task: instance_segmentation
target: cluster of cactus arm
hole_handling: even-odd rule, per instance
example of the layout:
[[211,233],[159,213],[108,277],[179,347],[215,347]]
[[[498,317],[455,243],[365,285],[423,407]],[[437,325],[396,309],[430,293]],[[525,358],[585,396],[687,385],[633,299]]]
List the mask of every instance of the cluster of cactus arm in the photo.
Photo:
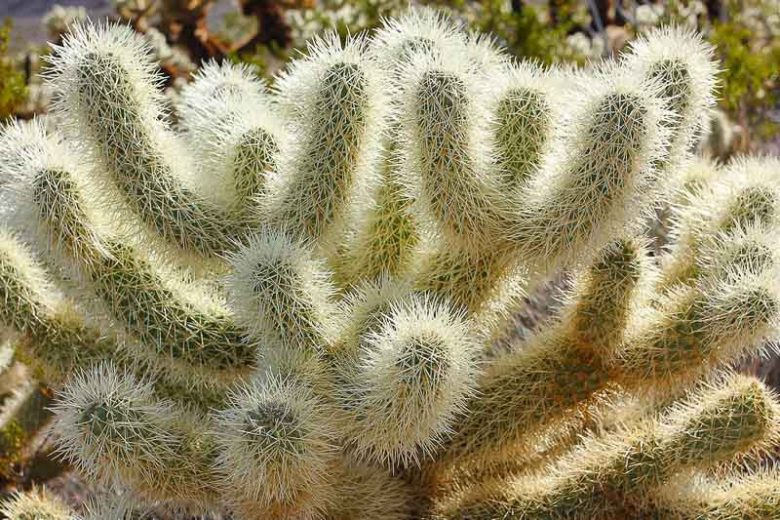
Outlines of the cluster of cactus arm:
[[[228,514],[237,519],[574,519],[643,517],[729,519],[780,515],[779,476],[760,464],[780,433],[780,401],[759,381],[727,370],[737,360],[764,350],[776,333],[780,307],[774,248],[780,204],[780,163],[772,158],[742,159],[726,167],[694,162],[688,154],[712,103],[715,70],[708,47],[693,33],[665,28],[640,39],[619,60],[589,72],[543,69],[508,59],[489,39],[471,34],[433,11],[414,10],[368,37],[319,39],[268,88],[240,65],[204,66],[177,104],[178,129],[168,127],[149,52],[129,28],[81,25],[53,52],[47,80],[56,92],[51,121],[7,125],[1,139],[0,321],[16,332],[20,354],[57,390],[54,428],[59,453],[88,478],[122,492],[92,505],[86,518],[130,519],[144,511]],[[574,274],[560,317],[500,353],[492,348],[533,288],[563,268]],[[647,255],[641,225],[659,203],[671,204],[675,217],[673,244],[659,260]],[[66,519],[74,513],[38,491],[3,506],[8,517]]]

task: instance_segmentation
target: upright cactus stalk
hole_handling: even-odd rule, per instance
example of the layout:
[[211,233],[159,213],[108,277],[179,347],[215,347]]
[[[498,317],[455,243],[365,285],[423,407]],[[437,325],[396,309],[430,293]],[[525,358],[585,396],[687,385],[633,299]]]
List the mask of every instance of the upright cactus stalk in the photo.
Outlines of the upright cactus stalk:
[[[117,491],[86,508],[84,519],[172,518],[176,514],[245,520],[570,519],[662,517],[723,519],[775,517],[779,500],[776,471],[750,472],[780,440],[779,399],[759,381],[727,372],[736,360],[765,351],[777,336],[780,301],[777,280],[777,159],[744,157],[719,169],[690,157],[688,151],[712,101],[715,64],[697,35],[672,28],[648,33],[619,59],[592,72],[569,73],[511,60],[494,44],[432,10],[413,10],[369,36],[320,38],[267,89],[243,66],[205,64],[176,104],[177,128],[168,127],[149,50],[125,27],[81,25],[54,50],[47,78],[56,94],[57,131],[37,122],[8,124],[0,137],[0,322],[15,333],[19,352],[56,391],[54,430],[59,453],[88,479]],[[505,352],[491,347],[494,339],[505,334],[525,294],[563,269],[572,274],[561,311],[526,339],[510,339]],[[673,208],[672,244],[659,260],[648,253],[640,231],[647,216],[661,202]],[[38,492],[16,496],[0,508],[10,518],[72,518],[64,506]]]

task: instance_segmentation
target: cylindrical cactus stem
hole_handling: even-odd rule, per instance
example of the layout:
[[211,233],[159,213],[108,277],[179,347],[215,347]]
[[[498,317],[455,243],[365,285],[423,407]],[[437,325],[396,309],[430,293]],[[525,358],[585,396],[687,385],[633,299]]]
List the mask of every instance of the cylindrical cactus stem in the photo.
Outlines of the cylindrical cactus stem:
[[621,239],[611,243],[600,252],[595,262],[584,272],[573,293],[572,301],[559,324],[533,340],[526,348],[497,359],[481,376],[476,397],[469,402],[467,417],[456,426],[456,435],[448,447],[448,458],[471,458],[477,463],[499,460],[524,436],[586,401],[597,392],[607,387],[612,373],[607,363],[613,351],[620,345],[646,259],[644,248],[637,240]]
[[495,136],[495,151],[502,192],[505,197],[518,198],[527,182],[535,176],[542,164],[543,160],[552,150],[554,128],[558,121],[560,108],[554,97],[555,90],[551,82],[537,66],[524,62],[507,67],[501,76],[501,82],[495,103],[492,131]]
[[683,520],[696,520],[705,518],[709,520],[763,520],[780,516],[780,476],[776,467],[753,474],[734,474],[722,479],[714,480],[701,475],[697,475],[683,482],[675,481],[654,494],[649,510],[666,518],[673,518]]
[[713,58],[713,48],[696,32],[683,28],[668,27],[654,30],[630,43],[629,51],[623,58],[624,65],[640,78],[661,88],[660,94],[666,109],[672,114],[665,122],[671,132],[669,143],[669,155],[658,165],[663,167],[676,166],[687,156],[709,119],[714,100],[716,68]]
[[750,275],[759,276],[763,273],[772,271],[776,266],[780,265],[780,260],[777,256],[776,242],[777,238],[776,233],[762,229],[758,226],[751,226],[744,229],[740,228],[731,232],[717,234],[707,240],[707,244],[702,246],[697,253],[697,277],[705,277],[735,281],[744,275]]
[[461,54],[440,54],[432,50],[417,53],[398,81],[399,95],[404,98],[400,121],[406,159],[401,179],[414,199],[421,223],[435,228],[448,242],[458,244],[464,249],[478,250],[481,246],[494,248],[496,238],[503,238],[499,227],[505,198],[500,197],[498,179],[492,174],[486,101],[489,95],[487,82],[473,70],[470,61],[461,55],[466,52],[465,46]]
[[[558,120],[549,85],[545,85],[538,70],[527,64],[514,66],[506,66],[501,72],[495,105],[491,107],[494,116],[487,130],[494,137],[496,165],[491,169],[501,193],[502,200],[515,201],[521,194],[522,190],[537,171],[545,155],[550,152],[553,125]],[[523,277],[517,267],[518,259],[512,248],[495,242],[489,246],[474,249],[446,238],[436,250],[422,257],[415,269],[416,284],[419,289],[437,292],[474,313],[483,312],[490,303],[511,308],[522,295]],[[505,288],[511,288],[508,295]]]
[[729,461],[734,455],[767,450],[778,440],[780,423],[777,422],[779,410],[777,396],[764,383],[753,377],[738,375],[725,375],[719,381],[696,390],[683,400],[673,404],[665,414],[666,418],[661,421],[661,434],[664,439],[664,445],[669,449],[670,465],[689,468],[707,468],[721,462]]
[[[516,267],[517,258],[507,247],[502,224],[506,207],[513,202],[512,193],[501,193],[500,188],[506,188],[502,161],[498,168],[491,164],[490,132],[500,133],[500,159],[510,159],[501,154],[513,146],[518,154],[535,154],[532,143],[512,133],[511,128],[518,118],[535,117],[524,107],[499,105],[498,109],[505,118],[495,122],[496,128],[491,127],[485,114],[490,112],[488,85],[468,58],[468,47],[462,44],[460,50],[452,49],[446,54],[435,48],[417,52],[401,76],[399,89],[405,100],[400,125],[406,136],[405,153],[408,157],[402,179],[415,200],[421,227],[429,227],[432,223],[440,236],[435,248],[422,255],[412,270],[416,289],[435,292],[472,313],[482,311],[488,302],[495,299],[503,286],[521,287]],[[501,100],[510,95],[508,86],[501,94]]]
[[282,363],[294,363],[294,359],[318,358],[332,346],[336,338],[338,324],[335,299],[336,292],[325,265],[315,257],[309,244],[278,230],[267,229],[253,237],[229,259],[234,269],[227,282],[231,306],[238,322],[247,332],[251,339],[279,352],[268,354],[290,358]]
[[74,161],[54,160],[64,153],[59,144],[51,141],[30,156],[26,169],[19,168],[17,202],[26,206],[52,251],[64,257],[107,305],[109,313],[136,334],[146,348],[170,365],[172,375],[183,370],[183,376],[192,377],[192,369],[201,369],[213,377],[223,371],[229,380],[255,362],[255,347],[245,341],[244,334],[233,321],[218,294],[185,280],[181,273],[150,255],[142,256],[138,247],[121,235],[107,236],[93,222],[102,218],[86,201],[93,187],[86,182]]
[[411,201],[405,196],[404,189],[397,179],[397,172],[390,171],[397,168],[400,158],[392,142],[385,140],[382,152],[382,181],[369,205],[359,209],[354,220],[357,227],[347,241],[343,260],[337,268],[338,276],[342,281],[341,285],[346,285],[364,280],[376,280],[385,275],[402,276],[410,267],[416,247],[420,240],[420,234],[413,220],[410,210]]
[[474,491],[441,517],[451,519],[490,519],[518,515],[523,518],[556,519],[572,518],[572,512],[576,511],[575,518],[606,518],[625,517],[633,504],[642,504],[653,490],[657,489],[681,471],[707,468],[754,449],[764,449],[777,439],[778,404],[775,396],[757,379],[736,376],[728,378],[717,387],[704,389],[687,398],[685,402],[673,407],[658,420],[624,427],[613,433],[585,438],[581,445],[555,463],[539,476],[526,476],[507,481],[490,483]]
[[675,209],[676,226],[673,231],[676,239],[674,246],[665,258],[660,288],[667,288],[675,284],[694,282],[704,271],[703,267],[702,248],[706,249],[713,236],[719,236],[725,241],[731,234],[738,234],[747,229],[754,228],[756,232],[764,231],[772,232],[780,221],[780,192],[777,187],[780,169],[780,161],[774,158],[737,158],[715,177],[709,179]]
[[[352,224],[356,227],[345,246],[346,254],[342,265],[338,269],[339,275],[345,281],[377,280],[384,274],[399,276],[408,268],[413,257],[414,249],[420,239],[420,233],[411,213],[412,201],[400,178],[403,159],[398,113],[402,107],[396,98],[391,98],[392,111],[381,141],[381,153],[379,158],[381,181],[374,196],[362,201],[358,199],[359,206]],[[396,80],[403,75],[415,53],[422,49],[437,50],[456,47],[464,44],[464,36],[457,26],[437,11],[430,9],[412,9],[399,19],[388,19],[372,38],[369,52],[386,76]]]
[[731,271],[726,268],[719,277],[701,281],[697,286],[674,291],[651,307],[644,308],[635,329],[628,334],[624,346],[615,354],[614,365],[615,374],[623,387],[632,391],[672,392],[722,364],[731,362],[765,348],[764,341],[773,336],[780,311],[780,300],[777,292],[774,270],[757,273]]
[[201,420],[197,431],[182,414],[165,401],[160,400],[154,396],[151,384],[119,370],[109,364],[102,364],[75,375],[60,393],[53,407],[57,423],[57,450],[67,460],[72,463],[84,474],[100,482],[117,484],[128,487],[149,501],[159,501],[195,509],[203,508],[215,502],[216,476],[211,473],[214,452],[204,432],[209,427]]
[[547,274],[558,266],[574,260],[581,260],[582,255],[601,247],[643,211],[647,210],[655,190],[653,163],[664,156],[667,133],[661,122],[667,117],[653,91],[630,78],[621,70],[612,68],[572,100],[571,119],[561,121],[556,143],[562,153],[547,158],[539,174],[527,183],[524,195],[517,202],[512,234],[521,255],[530,266]]
[[219,449],[216,468],[221,473],[227,505],[243,520],[314,518],[321,518],[324,510],[336,499],[330,491],[331,466],[338,455],[333,436],[334,432],[326,404],[313,393],[310,387],[293,378],[270,376],[251,382],[231,394],[229,407],[219,413],[215,434]]
[[210,62],[199,70],[194,79],[183,91],[177,105],[179,122],[202,170],[199,176],[205,182],[204,190],[212,191],[219,203],[228,208],[233,217],[249,226],[259,220],[260,199],[266,195],[267,180],[276,167],[279,150],[285,148],[283,122],[263,84],[249,67],[228,63],[218,64]]
[[463,411],[466,401],[473,391],[476,372],[477,343],[463,315],[453,313],[448,305],[428,295],[411,294],[397,300],[388,302],[386,307],[364,321],[366,328],[359,336],[354,354],[339,367],[337,401],[347,413],[350,444],[358,456],[394,467],[418,463],[421,457],[428,457],[449,433],[457,416]]
[[127,203],[149,227],[167,240],[187,250],[208,254],[229,247],[235,231],[230,216],[205,198],[186,186],[183,181],[193,168],[179,142],[165,126],[163,120],[162,95],[155,86],[159,81],[154,63],[142,39],[128,27],[83,25],[75,28],[62,45],[53,52],[47,78],[55,93],[54,109],[86,145],[95,172],[104,171],[107,179],[118,187]]
[[67,506],[60,500],[44,489],[34,489],[27,492],[16,492],[0,504],[0,513],[8,520],[73,520],[73,514]]
[[359,38],[349,39],[343,46],[336,35],[310,42],[308,57],[293,62],[289,71],[277,80],[276,86],[280,105],[285,111],[293,137],[280,156],[279,169],[266,204],[266,214],[270,222],[285,229],[303,239],[316,240],[320,246],[327,244],[344,232],[352,201],[370,192],[377,180],[373,167],[377,156],[387,102],[381,76],[376,67],[366,56],[364,39]]
[[79,310],[77,304],[59,293],[47,280],[47,272],[21,240],[5,229],[0,229],[0,297],[5,303],[0,312],[0,322],[21,333],[16,343],[18,356],[34,369],[36,376],[49,384],[60,385],[75,372],[86,369],[102,361],[111,360],[118,364],[127,365],[128,369],[145,374],[155,373],[154,384],[156,393],[175,399],[210,405],[220,401],[224,392],[223,385],[210,380],[199,381],[192,377],[186,379],[173,376],[155,361],[154,356],[138,359],[136,353],[139,347],[101,329],[100,324],[87,319]]
[[79,315],[74,303],[61,296],[48,281],[46,271],[22,241],[5,229],[0,229],[0,299],[3,303],[0,313],[0,322],[23,334],[18,343],[21,355],[31,364],[51,383],[61,381],[74,371],[86,367],[95,362],[113,357],[118,345],[94,327],[87,324],[83,317]]
[[177,119],[177,125],[187,140],[195,147],[194,151],[200,159],[208,161],[211,153],[221,154],[225,152],[218,145],[221,122],[237,117],[238,104],[243,98],[264,105],[269,95],[265,85],[255,73],[252,67],[227,61],[221,63],[210,61],[202,65],[194,75],[192,82],[184,87],[175,102],[175,111]]

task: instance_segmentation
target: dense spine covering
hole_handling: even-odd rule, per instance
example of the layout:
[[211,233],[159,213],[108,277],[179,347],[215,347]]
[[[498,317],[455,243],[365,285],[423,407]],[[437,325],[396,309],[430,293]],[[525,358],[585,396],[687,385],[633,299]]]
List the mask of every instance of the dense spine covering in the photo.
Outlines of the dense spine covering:
[[161,95],[155,87],[159,80],[147,47],[129,28],[81,26],[66,38],[62,47],[52,55],[49,82],[54,89],[57,108],[77,133],[83,132],[86,146],[86,154],[99,170],[105,170],[105,181],[116,185],[128,203],[145,223],[165,239],[183,248],[201,253],[209,253],[222,250],[229,245],[231,216],[185,185],[188,170],[194,167],[184,159],[187,155],[178,139],[164,126]]
[[273,191],[265,211],[268,220],[303,239],[324,241],[325,234],[342,232],[354,197],[369,191],[376,181],[373,171],[384,120],[385,101],[378,69],[365,55],[366,42],[361,39],[351,39],[344,46],[332,35],[326,39],[316,40],[309,45],[309,57],[293,63],[288,73],[278,79],[276,86],[279,94],[279,104],[289,118],[293,135],[291,143],[282,153]]
[[309,388],[292,379],[282,379],[271,376],[246,386],[232,395],[229,408],[221,412],[216,426],[222,433],[218,436],[219,450],[217,469],[223,476],[226,493],[235,497],[233,504],[241,518],[315,518],[323,512],[332,499],[329,487],[330,468],[336,459],[333,431],[328,430],[329,417],[320,401]]
[[454,511],[443,513],[442,518],[481,519],[515,517],[526,518],[607,518],[628,515],[634,500],[640,508],[649,491],[659,488],[672,477],[690,467],[711,466],[751,449],[759,449],[777,440],[777,403],[771,392],[755,379],[736,377],[724,381],[721,386],[705,389],[689,397],[658,418],[649,422],[601,436],[587,437],[581,444],[552,464],[542,476],[519,477],[504,483],[490,483],[470,496],[466,496]]
[[[508,59],[489,38],[474,35],[436,11],[421,9],[389,21],[372,36],[319,38],[268,89],[249,68],[228,64],[206,63],[175,104],[177,128],[168,126],[154,69],[140,40],[124,27],[83,25],[53,51],[48,79],[56,94],[57,133],[39,122],[9,124],[0,138],[0,322],[15,334],[20,352],[57,391],[54,430],[59,453],[88,478],[120,492],[86,508],[88,519],[168,518],[175,514],[255,520],[407,520],[411,518],[631,518],[641,515],[728,520],[777,516],[776,472],[758,468],[779,439],[778,398],[756,380],[723,371],[735,361],[768,350],[777,336],[780,302],[777,281],[777,159],[743,157],[721,167],[691,159],[689,149],[711,105],[714,70],[709,50],[696,35],[674,28],[648,33],[613,63],[587,73],[550,70]],[[522,339],[504,335],[524,297],[563,269],[572,276],[556,318]],[[672,244],[656,259],[647,250],[640,225],[659,202],[672,206]],[[17,496],[0,510],[13,519],[44,503],[36,518],[72,518],[70,513],[34,493]]]
[[29,492],[18,492],[11,497],[8,501],[0,505],[0,513],[9,520],[28,520],[32,519],[41,520],[71,520],[72,516],[70,510],[58,499],[45,490],[34,489]]
[[618,70],[607,70],[591,85],[585,85],[584,94],[573,101],[571,119],[561,122],[562,135],[554,137],[562,140],[558,157],[551,157],[540,175],[528,183],[526,194],[518,208],[511,235],[523,255],[532,265],[541,261],[549,269],[591,248],[603,245],[606,238],[617,231],[615,224],[635,220],[637,211],[646,208],[654,193],[651,164],[665,156],[665,148],[668,138],[662,124],[667,117],[653,91]]
[[340,403],[354,421],[349,430],[356,452],[366,458],[393,465],[408,465],[422,457],[429,457],[452,428],[456,418],[464,410],[466,400],[473,391],[475,371],[475,341],[463,316],[453,315],[447,305],[427,297],[414,296],[387,302],[385,312],[374,311],[373,326],[365,327],[357,339],[356,351],[347,362],[342,361],[340,376],[343,380]]
[[286,132],[273,99],[250,68],[229,63],[218,64],[210,62],[197,72],[196,80],[184,89],[177,103],[176,112],[187,143],[193,148],[199,171],[198,178],[203,180],[204,194],[225,205],[237,221],[246,226],[256,225],[260,219],[260,201],[266,192],[269,177],[276,168],[280,149],[284,149]]
[[593,397],[597,392],[606,388],[613,375],[608,358],[621,343],[643,266],[644,249],[633,240],[617,240],[602,250],[595,261],[581,277],[573,291],[570,308],[565,311],[560,322],[535,338],[522,350],[503,356],[484,371],[479,381],[477,397],[470,403],[469,416],[459,424],[448,453],[456,457],[499,460],[509,454],[523,437]]

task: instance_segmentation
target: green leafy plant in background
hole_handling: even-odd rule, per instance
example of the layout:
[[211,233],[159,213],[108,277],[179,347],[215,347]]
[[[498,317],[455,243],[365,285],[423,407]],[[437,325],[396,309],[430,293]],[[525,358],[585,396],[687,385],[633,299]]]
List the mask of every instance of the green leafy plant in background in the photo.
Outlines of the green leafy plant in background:
[[0,28],[0,118],[5,118],[14,114],[14,110],[24,99],[26,94],[25,81],[23,73],[17,69],[15,63],[8,54],[11,27],[12,27],[10,20],[5,20]]
[[523,2],[508,2],[501,0],[490,0],[483,2],[470,2],[461,0],[453,3],[446,3],[454,13],[464,17],[473,29],[492,34],[513,55],[523,59],[537,60],[544,64],[583,61],[584,56],[573,51],[567,43],[567,37],[570,32],[584,22],[583,14],[575,2],[553,2],[549,6]]
[[[715,22],[710,35],[710,40],[716,48],[722,64],[721,77],[722,81],[721,104],[736,120],[742,127],[750,129],[755,139],[765,139],[777,135],[780,130],[780,121],[769,116],[769,112],[776,110],[780,103],[780,32],[774,34],[766,41],[758,39],[754,28],[735,22]],[[749,141],[745,146],[750,147]]]

